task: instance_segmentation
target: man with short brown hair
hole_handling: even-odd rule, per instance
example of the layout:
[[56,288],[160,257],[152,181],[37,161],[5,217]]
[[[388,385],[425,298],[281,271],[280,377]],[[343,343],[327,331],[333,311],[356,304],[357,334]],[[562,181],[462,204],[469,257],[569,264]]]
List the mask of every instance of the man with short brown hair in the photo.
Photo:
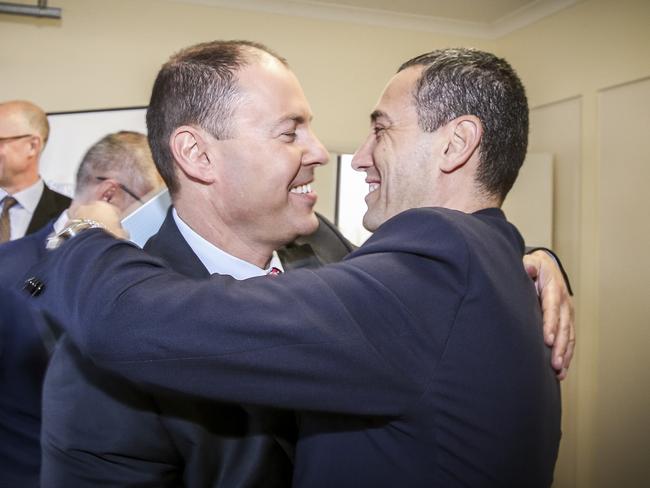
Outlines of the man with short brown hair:
[[[160,257],[172,268],[192,278],[207,279],[213,272],[243,279],[338,261],[353,248],[326,220],[315,213],[316,194],[311,187],[315,169],[328,161],[328,153],[310,129],[311,111],[300,85],[284,60],[260,44],[244,41],[214,41],[191,46],[173,55],[158,71],[147,113],[148,136],[157,168],[170,188],[172,205],[159,231],[143,247],[150,255]],[[291,485],[296,419],[292,412],[234,404],[230,405],[163,392],[149,392],[123,379],[108,375],[82,356],[70,340],[64,337],[53,357],[46,377],[43,398],[43,487],[93,487],[97,485],[175,487],[283,487]],[[88,415],[97,409],[101,415]]]

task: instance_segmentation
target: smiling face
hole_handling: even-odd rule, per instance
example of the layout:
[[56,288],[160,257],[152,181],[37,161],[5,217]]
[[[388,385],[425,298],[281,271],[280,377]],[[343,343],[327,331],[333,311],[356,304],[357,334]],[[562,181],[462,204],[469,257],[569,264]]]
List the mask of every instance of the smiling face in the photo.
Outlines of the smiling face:
[[311,186],[315,167],[327,163],[329,155],[311,129],[311,110],[300,85],[294,74],[274,58],[265,54],[237,72],[238,100],[233,118],[233,133],[231,138],[212,141],[216,175],[214,194],[221,220],[232,229],[251,240],[271,244],[274,249],[300,236],[312,233],[317,229],[318,222],[313,210],[317,197]]
[[369,185],[369,192],[365,199],[368,208],[363,220],[364,225],[368,230],[373,231],[388,219],[407,209],[435,205],[436,199],[437,171],[434,156],[439,150],[442,142],[437,132],[425,132],[418,126],[418,117],[413,97],[413,91],[422,71],[422,67],[412,67],[399,72],[389,82],[371,116],[371,130],[369,136],[354,156],[352,163],[354,169],[367,172],[366,181]]

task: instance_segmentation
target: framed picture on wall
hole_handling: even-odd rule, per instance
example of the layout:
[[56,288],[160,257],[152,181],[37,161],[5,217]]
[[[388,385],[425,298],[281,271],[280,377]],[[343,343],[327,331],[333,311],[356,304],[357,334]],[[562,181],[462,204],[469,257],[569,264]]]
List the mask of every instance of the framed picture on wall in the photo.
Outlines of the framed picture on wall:
[[109,133],[125,130],[136,131],[146,134],[146,123],[145,119],[146,107],[123,108],[51,113],[47,115],[50,126],[50,135],[40,162],[40,173],[47,184],[56,190],[72,197],[77,168],[86,151],[96,142]]
[[368,192],[368,186],[365,182],[366,174],[352,169],[351,163],[353,154],[340,154],[338,158],[335,215],[335,223],[346,238],[356,245],[361,245],[372,234],[363,227],[362,219],[367,207],[364,199]]

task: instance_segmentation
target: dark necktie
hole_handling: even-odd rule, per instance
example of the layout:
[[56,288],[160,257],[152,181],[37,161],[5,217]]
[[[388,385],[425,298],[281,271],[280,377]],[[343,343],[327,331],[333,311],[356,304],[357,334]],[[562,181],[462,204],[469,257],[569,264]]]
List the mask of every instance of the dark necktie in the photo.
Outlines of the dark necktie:
[[9,213],[9,209],[17,203],[16,199],[10,196],[5,196],[3,203],[2,211],[0,215],[0,243],[3,243],[9,241],[11,236],[11,229]]

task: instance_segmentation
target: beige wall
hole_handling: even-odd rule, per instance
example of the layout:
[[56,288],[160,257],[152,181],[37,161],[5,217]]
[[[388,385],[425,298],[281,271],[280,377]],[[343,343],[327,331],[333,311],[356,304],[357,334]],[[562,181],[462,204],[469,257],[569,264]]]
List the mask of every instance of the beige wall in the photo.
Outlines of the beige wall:
[[650,130],[650,78],[603,90],[599,95],[599,123],[601,187],[599,213],[600,236],[599,337],[600,346],[597,371],[598,399],[595,411],[595,478],[598,486],[637,486],[650,480],[650,467],[648,463],[650,440],[650,392],[648,350],[650,343],[650,324],[648,299],[650,295],[650,260],[638,258],[650,250],[650,208],[647,191],[650,180],[650,145],[646,143]]
[[[577,198],[579,187],[581,152],[581,123],[582,111],[581,96],[531,109],[530,124],[529,152],[549,153],[554,155],[554,187],[553,248],[559,253],[575,287],[578,274],[579,238],[579,203]],[[569,378],[562,383],[563,411],[562,427],[563,435],[558,463],[556,469],[556,486],[575,486],[576,469],[577,429],[576,423],[577,413],[577,389],[578,374],[574,366]]]
[[[26,98],[40,104],[47,112],[147,105],[155,73],[171,53],[187,45],[213,39],[248,39],[263,42],[287,58],[301,81],[315,115],[314,128],[331,152],[353,152],[366,133],[369,113],[385,83],[402,61],[432,48],[453,45],[471,45],[491,50],[495,43],[411,31],[233,10],[160,0],[57,0],[50,4],[63,9],[63,20],[33,19],[0,14],[0,99]],[[320,170],[317,190],[322,195],[317,209],[333,218],[335,169],[331,163]]]
[[[577,487],[642,486],[650,477],[650,464],[642,460],[650,450],[650,436],[646,435],[650,417],[647,409],[650,362],[642,352],[648,345],[649,290],[641,270],[647,270],[650,260],[635,243],[649,241],[650,228],[640,215],[650,215],[650,201],[642,192],[650,178],[650,159],[646,150],[639,151],[650,131],[648,117],[616,118],[621,133],[627,133],[626,123],[636,129],[637,139],[622,144],[619,134],[604,129],[611,115],[599,102],[600,93],[608,88],[650,76],[650,2],[643,0],[592,0],[584,2],[499,40],[497,50],[517,67],[527,87],[531,104],[531,149],[541,151],[553,146],[561,161],[556,189],[555,243],[572,275],[577,296],[579,345],[570,379],[563,385],[564,407],[564,439],[556,476],[556,486]],[[646,100],[627,97],[617,113],[649,113],[650,107]],[[606,165],[601,151],[603,147],[622,149],[609,163],[621,158],[614,170]],[[635,195],[634,204],[610,206],[625,194]],[[615,282],[610,277],[612,269],[620,269]],[[610,311],[615,309],[619,313],[614,320]],[[603,241],[617,243],[604,248]],[[623,166],[633,154],[634,160]]]
[[[636,151],[635,146],[647,146],[649,105],[637,105],[636,138],[624,140],[628,153],[616,153],[620,144],[610,127],[619,127],[625,135],[626,107],[618,109],[616,121],[604,96],[609,88],[650,77],[650,3],[646,0],[587,0],[494,42],[418,32],[245,12],[150,0],[57,0],[51,4],[64,8],[63,21],[39,20],[0,16],[0,99],[29,98],[51,111],[146,105],[155,71],[171,52],[195,42],[217,38],[246,38],[264,42],[287,57],[301,80],[316,116],[315,128],[330,151],[352,151],[366,133],[368,112],[388,77],[405,58],[434,48],[461,45],[493,50],[510,60],[525,81],[531,104],[531,150],[554,153],[556,163],[554,243],[570,271],[577,295],[579,347],[569,380],[564,383],[564,438],[554,486],[588,488],[622,485],[606,473],[631,473],[627,484],[649,478],[650,437],[633,431],[647,425],[648,355],[644,353],[648,343],[647,271],[649,259],[641,243],[648,243],[648,200],[642,192],[650,181],[648,153]],[[331,164],[320,176],[321,209],[331,215],[336,170]],[[612,167],[612,162],[621,164],[635,154],[633,165]],[[623,96],[620,103],[634,104],[633,98]]]

